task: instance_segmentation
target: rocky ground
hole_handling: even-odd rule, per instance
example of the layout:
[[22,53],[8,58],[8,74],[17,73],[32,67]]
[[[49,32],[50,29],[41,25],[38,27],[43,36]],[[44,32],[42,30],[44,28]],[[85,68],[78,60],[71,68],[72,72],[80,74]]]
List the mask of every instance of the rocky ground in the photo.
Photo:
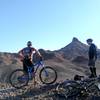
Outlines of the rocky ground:
[[38,84],[33,85],[35,84],[31,83],[27,86],[21,89],[16,89],[10,86],[12,85],[8,84],[0,84],[0,89],[1,87],[0,92],[0,100],[85,100],[83,99],[88,100],[100,100],[100,91],[96,88],[94,88],[95,92],[95,94],[93,90],[92,91],[91,89],[92,93],[91,95],[87,95],[83,97],[81,97],[77,99],[74,98],[76,97],[72,97],[68,99],[66,99],[66,95],[62,95],[62,92],[58,92],[57,88],[59,84],[63,83],[61,82],[59,83],[57,83],[49,85],[45,85],[41,84],[41,85],[37,83]]

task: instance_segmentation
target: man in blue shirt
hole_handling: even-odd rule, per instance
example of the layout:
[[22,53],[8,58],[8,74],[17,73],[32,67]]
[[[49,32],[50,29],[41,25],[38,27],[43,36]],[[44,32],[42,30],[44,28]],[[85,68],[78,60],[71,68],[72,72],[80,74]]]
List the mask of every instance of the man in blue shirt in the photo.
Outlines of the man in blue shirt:
[[88,65],[90,68],[91,73],[90,78],[98,76],[96,74],[96,72],[95,62],[97,59],[97,49],[95,45],[96,44],[91,43],[94,41],[91,39],[87,39],[87,44],[90,46],[89,49],[88,53],[89,61]]

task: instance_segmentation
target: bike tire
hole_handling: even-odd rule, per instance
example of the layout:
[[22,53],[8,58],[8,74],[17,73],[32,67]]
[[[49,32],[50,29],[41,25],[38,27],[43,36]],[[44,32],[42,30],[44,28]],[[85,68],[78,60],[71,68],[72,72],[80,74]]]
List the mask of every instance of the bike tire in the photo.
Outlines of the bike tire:
[[[57,73],[55,69],[49,66],[44,66],[46,67],[43,67],[40,71],[39,75],[40,81],[44,84],[53,84],[57,79]],[[48,82],[46,81],[49,80]],[[47,74],[49,75],[46,75]],[[52,79],[52,80],[51,81],[51,79]]]
[[27,85],[29,81],[29,78],[27,74],[27,78],[21,79],[20,82],[18,78],[21,77],[22,74],[23,76],[26,75],[23,70],[24,69],[17,69],[15,70],[10,74],[9,79],[10,84],[14,87],[18,89],[19,89]]
[[80,93],[80,89],[77,87],[80,86],[77,82],[73,81],[67,81],[69,82],[64,82],[59,84],[56,89],[59,95],[67,97],[66,98],[66,99],[70,98],[74,98],[78,97],[79,93]]

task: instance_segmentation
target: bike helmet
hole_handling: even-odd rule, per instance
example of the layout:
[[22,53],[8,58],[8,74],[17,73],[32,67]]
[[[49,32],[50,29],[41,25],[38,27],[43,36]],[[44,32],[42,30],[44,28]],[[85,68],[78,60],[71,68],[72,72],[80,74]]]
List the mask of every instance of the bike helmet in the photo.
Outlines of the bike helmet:
[[30,41],[28,41],[27,44],[27,46],[32,46],[32,42]]
[[88,40],[87,38],[87,42],[92,42],[93,41],[90,37]]

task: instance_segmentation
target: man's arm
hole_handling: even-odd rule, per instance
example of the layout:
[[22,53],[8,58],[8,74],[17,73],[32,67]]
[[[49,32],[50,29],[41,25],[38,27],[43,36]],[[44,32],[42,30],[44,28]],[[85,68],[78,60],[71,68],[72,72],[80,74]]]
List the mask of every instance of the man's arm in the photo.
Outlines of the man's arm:
[[21,56],[23,56],[22,52],[23,50],[24,49],[21,50],[17,53]]
[[34,48],[33,47],[33,52],[31,56],[31,60],[33,58],[33,54],[36,53],[36,54],[39,58],[39,60],[43,60],[43,58],[40,52]]
[[23,50],[23,49],[18,52],[19,58],[21,61],[24,59],[23,52],[22,54]]
[[95,60],[97,60],[97,51],[95,49]]
[[95,45],[94,50],[95,62],[97,59],[97,47]]

